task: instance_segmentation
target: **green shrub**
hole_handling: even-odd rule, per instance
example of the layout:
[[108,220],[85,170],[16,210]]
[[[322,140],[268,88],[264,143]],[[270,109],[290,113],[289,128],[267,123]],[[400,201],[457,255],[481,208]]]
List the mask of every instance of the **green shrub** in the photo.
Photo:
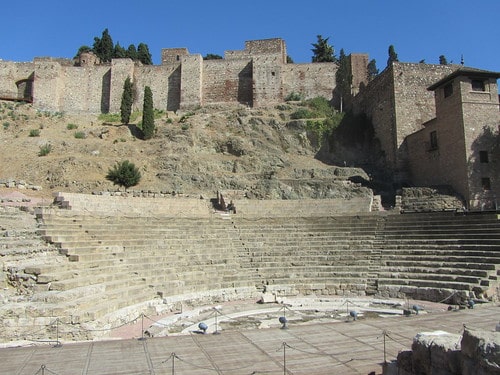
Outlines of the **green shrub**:
[[328,117],[333,115],[334,114],[334,110],[330,103],[326,98],[322,97],[315,97],[304,102],[304,104],[314,112],[316,118],[317,117]]
[[118,113],[101,113],[98,118],[100,121],[107,122],[114,122],[118,123],[121,122],[121,115]]
[[73,130],[78,128],[78,125],[72,123],[68,123],[66,128],[69,130]]
[[86,136],[85,132],[81,131],[79,131],[74,133],[74,137],[78,139],[85,139],[86,137]]
[[109,170],[105,178],[117,185],[123,186],[126,188],[137,185],[141,178],[141,174],[138,168],[132,163],[127,160],[121,162],[117,162],[114,167]]
[[51,151],[52,150],[52,146],[50,144],[46,144],[41,146],[40,147],[39,151],[38,156],[44,156],[48,155]]
[[10,125],[10,123],[8,122],[4,122],[3,124],[3,128],[6,129],[8,129]]
[[29,136],[32,137],[39,137],[40,135],[40,130],[38,129],[31,129],[29,133]]
[[285,101],[298,101],[302,100],[302,98],[301,94],[293,92],[292,91],[285,99]]
[[306,108],[300,108],[291,114],[290,117],[293,119],[305,119],[312,118],[316,117],[313,112]]

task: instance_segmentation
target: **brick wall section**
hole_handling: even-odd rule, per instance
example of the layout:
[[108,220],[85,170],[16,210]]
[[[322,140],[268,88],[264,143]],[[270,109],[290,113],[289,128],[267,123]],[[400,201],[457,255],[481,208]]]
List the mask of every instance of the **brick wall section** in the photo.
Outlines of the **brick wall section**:
[[271,105],[279,103],[284,101],[282,86],[283,78],[282,70],[283,64],[280,57],[273,54],[268,55],[261,55],[253,57],[253,69],[252,73],[253,77],[253,106],[258,107]]
[[287,64],[283,66],[283,80],[282,84],[283,90],[283,97],[285,98],[292,93],[299,93],[305,99],[313,98],[318,96],[322,96],[330,100],[333,95],[333,89],[336,85],[335,74],[337,70],[337,65],[333,63],[313,63],[309,64]]
[[198,107],[202,105],[202,91],[203,69],[203,62],[202,55],[196,55],[183,56],[181,59],[181,90],[180,94],[181,98],[181,109],[189,109]]
[[254,40],[245,42],[245,49],[251,56],[258,55],[275,55],[278,59],[278,63],[285,63],[287,55],[285,42],[279,38],[272,38],[274,39]]
[[246,59],[228,60],[223,59],[219,60],[208,60],[203,62],[203,105],[223,103],[245,103],[252,106],[252,63],[250,59]]
[[[121,98],[123,93],[123,89],[126,78],[129,77],[133,82],[135,81],[134,72],[134,62],[130,59],[113,59],[111,65],[109,81],[110,83],[108,111],[112,113],[120,113]],[[103,89],[103,95],[100,96],[105,103],[107,94]]]
[[55,112],[62,111],[61,102],[61,97],[64,90],[63,72],[63,68],[59,62],[48,60],[39,60],[35,59],[35,70],[33,94],[34,96],[34,107],[42,111],[46,111]]
[[366,86],[368,82],[368,76],[367,67],[369,62],[369,58],[367,54],[354,53],[348,56],[349,58],[352,76],[352,94],[357,95],[362,87]]
[[190,54],[186,48],[165,48],[167,49],[162,49],[161,53],[162,59],[162,65],[167,64],[179,64],[182,56],[186,56]]

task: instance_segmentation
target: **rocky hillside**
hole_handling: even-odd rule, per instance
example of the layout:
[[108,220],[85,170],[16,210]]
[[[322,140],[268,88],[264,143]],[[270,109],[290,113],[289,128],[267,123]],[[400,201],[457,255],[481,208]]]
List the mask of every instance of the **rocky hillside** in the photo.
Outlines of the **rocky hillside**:
[[[2,151],[0,155],[0,180],[14,179],[41,186],[43,194],[50,194],[54,191],[89,192],[115,191],[120,188],[104,178],[108,171],[117,161],[129,160],[141,169],[142,178],[139,185],[128,189],[192,195],[214,196],[220,190],[242,190],[250,197],[281,199],[345,197],[370,194],[370,190],[350,181],[365,182],[369,178],[363,170],[346,166],[337,167],[318,160],[320,146],[307,130],[305,121],[292,120],[290,116],[301,104],[285,104],[265,109],[254,109],[241,106],[204,108],[190,112],[160,113],[155,121],[157,132],[153,139],[145,141],[137,137],[139,116],[132,125],[122,125],[110,116],[72,115],[36,112],[30,104],[0,101],[1,135]],[[50,149],[46,156],[40,156],[43,148]]]

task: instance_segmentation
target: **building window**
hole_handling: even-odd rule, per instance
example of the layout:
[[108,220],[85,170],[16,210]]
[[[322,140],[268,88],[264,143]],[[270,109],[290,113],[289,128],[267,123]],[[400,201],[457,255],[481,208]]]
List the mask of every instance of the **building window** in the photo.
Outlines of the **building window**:
[[486,151],[479,151],[480,164],[481,163],[489,163],[489,159],[488,152]]
[[430,134],[430,149],[433,150],[437,149],[438,147],[437,131],[431,131]]
[[484,92],[485,90],[485,84],[483,80],[472,79],[471,82],[472,91],[480,91]]
[[444,89],[444,96],[445,98],[451,96],[453,92],[453,85],[454,84],[450,83],[446,85],[445,84],[443,91]]
[[491,183],[490,178],[486,177],[481,179],[481,182],[483,190],[491,190]]

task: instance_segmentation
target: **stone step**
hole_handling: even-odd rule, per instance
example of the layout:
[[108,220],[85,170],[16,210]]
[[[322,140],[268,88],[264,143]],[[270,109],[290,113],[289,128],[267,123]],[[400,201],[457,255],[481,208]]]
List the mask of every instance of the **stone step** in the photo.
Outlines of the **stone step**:
[[475,283],[462,282],[454,281],[442,281],[430,279],[415,279],[385,278],[379,277],[378,282],[379,289],[382,286],[410,286],[414,288],[427,288],[442,289],[461,290],[465,290],[469,291],[473,289],[473,287],[480,286]]
[[387,259],[393,258],[400,259],[404,259],[409,256],[418,256],[420,255],[425,256],[434,255],[436,258],[441,257],[463,258],[467,257],[476,258],[476,257],[497,258],[500,256],[500,252],[495,248],[484,246],[478,246],[469,248],[454,247],[450,248],[436,247],[409,247],[394,249],[389,249],[382,251],[382,256]]
[[402,271],[398,272],[394,271],[383,271],[379,272],[379,278],[382,279],[391,279],[391,278],[399,280],[430,280],[438,282],[458,282],[472,284],[479,284],[481,280],[480,276],[458,274],[454,273],[446,274],[440,274],[425,272],[418,272],[418,270],[410,271]]
[[382,259],[382,263],[391,262],[396,265],[398,261],[420,263],[432,264],[434,262],[443,262],[443,264],[452,264],[456,263],[467,264],[484,264],[483,268],[488,267],[485,265],[490,264],[490,267],[494,267],[495,264],[500,264],[500,257],[496,256],[487,256],[487,257],[478,255],[474,256],[466,256],[468,255],[461,256],[451,255],[447,257],[446,254],[434,254],[431,252],[424,254],[413,254],[403,255],[399,257],[396,255],[384,255]]
[[77,299],[66,303],[66,311],[72,311],[72,315],[71,319],[76,322],[95,322],[103,317],[107,314],[113,313],[120,309],[139,303],[150,301],[158,298],[157,292],[151,288],[146,287],[142,285],[128,286],[121,288],[116,288],[111,291],[106,291],[103,293]]
[[127,272],[98,273],[92,274],[92,273],[70,278],[52,282],[48,290],[56,290],[63,291],[80,287],[99,284],[105,284],[106,289],[115,287],[118,285],[136,285],[142,283],[142,280],[138,279],[134,273],[130,270]]
[[455,270],[459,272],[474,272],[480,274],[486,274],[488,270],[495,270],[495,265],[488,263],[473,263],[467,258],[460,262],[453,262],[448,260],[444,261],[424,261],[422,265],[417,262],[404,259],[404,260],[387,261],[383,262],[384,269],[414,269],[412,268],[421,269],[426,269],[430,272],[440,273],[444,270]]

